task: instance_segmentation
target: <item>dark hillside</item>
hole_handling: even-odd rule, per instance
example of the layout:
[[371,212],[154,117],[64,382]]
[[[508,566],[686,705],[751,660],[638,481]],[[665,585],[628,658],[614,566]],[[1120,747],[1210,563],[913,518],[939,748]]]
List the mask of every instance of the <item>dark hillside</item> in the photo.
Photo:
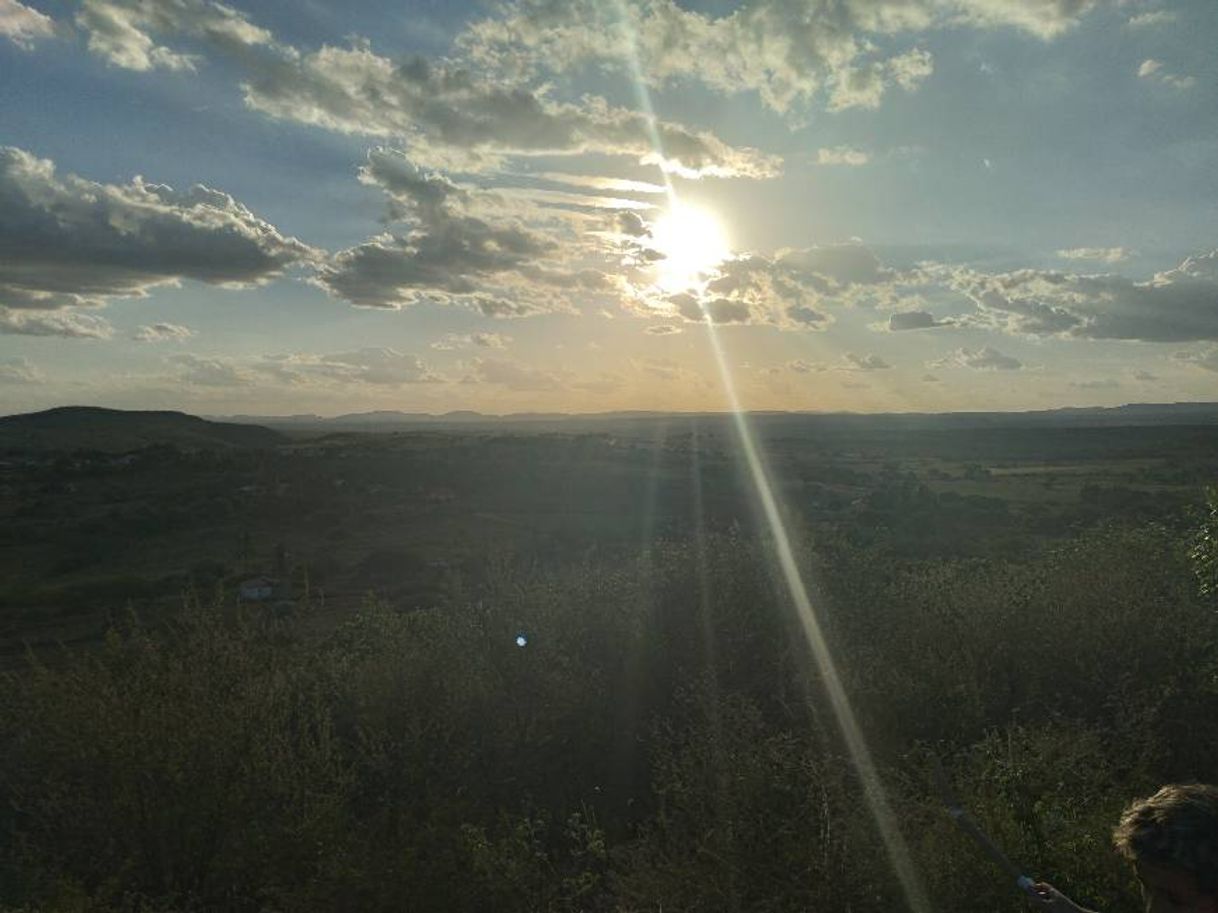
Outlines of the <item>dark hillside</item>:
[[90,407],[61,407],[40,412],[0,417],[0,451],[58,451],[89,450],[122,453],[154,445],[172,445],[185,449],[208,450],[272,447],[286,440],[280,433],[262,427],[210,421],[175,411],[129,411]]

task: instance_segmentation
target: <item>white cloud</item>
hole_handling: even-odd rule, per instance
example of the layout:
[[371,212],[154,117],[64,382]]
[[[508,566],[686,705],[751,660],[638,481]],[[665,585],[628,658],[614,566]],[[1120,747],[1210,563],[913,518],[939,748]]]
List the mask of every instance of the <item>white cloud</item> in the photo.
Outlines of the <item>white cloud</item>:
[[28,360],[22,357],[0,360],[0,384],[21,384],[36,383],[41,381],[45,378]]
[[1179,266],[1141,282],[1113,274],[1085,275],[1028,269],[1000,274],[985,274],[959,267],[924,268],[924,275],[968,296],[980,310],[971,322],[1021,335],[1174,342],[1218,340],[1218,250],[1185,259]]
[[952,325],[954,321],[948,320],[939,320],[931,313],[920,310],[910,310],[891,314],[886,328],[892,332],[937,328]]
[[1180,363],[1212,372],[1218,372],[1218,347],[1212,346],[1207,348],[1195,351],[1184,351],[1175,353],[1172,358]]
[[20,310],[0,307],[0,334],[106,339],[111,337],[114,331],[112,325],[102,317],[73,310],[43,311]]
[[0,36],[9,39],[20,47],[27,49],[31,48],[36,40],[52,36],[55,31],[54,21],[46,15],[15,0],[0,0]]
[[365,347],[358,350],[325,354],[299,353],[266,356],[250,366],[253,370],[273,376],[287,383],[314,383],[363,384],[387,386],[437,382],[441,380],[418,356],[386,347]]
[[1149,28],[1168,24],[1177,20],[1177,15],[1174,11],[1164,10],[1153,10],[1131,16],[1127,22],[1127,26],[1134,29]]
[[133,335],[134,340],[144,342],[177,341],[183,341],[195,335],[195,331],[182,325],[161,322],[149,325],[140,326]]
[[1082,247],[1069,249],[1058,249],[1055,254],[1060,258],[1070,260],[1094,260],[1107,263],[1116,263],[1127,259],[1132,255],[1132,251],[1122,247],[1101,248],[1097,247]]
[[450,333],[431,343],[431,348],[438,350],[454,350],[468,348],[481,348],[502,349],[506,348],[512,337],[503,334],[492,332],[477,332],[470,334],[460,334]]
[[876,354],[858,354],[851,352],[843,353],[842,360],[844,369],[848,370],[865,371],[884,370],[891,369],[892,365]]
[[281,274],[288,265],[311,258],[315,252],[297,240],[283,235],[228,195],[198,184],[183,193],[136,177],[130,185],[99,184],[73,175],[57,175],[53,163],[12,147],[0,147],[0,306],[15,309],[51,310],[71,306],[97,306],[114,297],[143,297],[152,288],[191,279],[226,287],[259,285]]
[[271,44],[271,33],[254,25],[241,13],[225,5],[207,0],[83,0],[75,22],[88,36],[88,49],[114,66],[139,71],[157,69],[193,71],[201,61],[197,56],[176,51],[156,43],[153,36],[159,33],[202,40],[214,47],[230,51]]
[[1163,62],[1155,59],[1148,59],[1143,60],[1137,71],[1137,75],[1141,78],[1177,89],[1183,90],[1193,87],[1197,81],[1195,77],[1175,74],[1165,71]]
[[177,369],[176,378],[178,382],[190,385],[209,387],[231,387],[251,385],[257,382],[257,378],[250,373],[238,367],[232,359],[215,356],[204,356],[188,353],[184,353],[171,356],[165,360]]
[[522,392],[548,392],[562,389],[569,377],[564,374],[502,359],[476,359],[471,366],[471,377],[474,382],[501,386],[513,391]]
[[842,145],[830,148],[823,147],[818,150],[815,164],[822,165],[834,165],[861,166],[867,164],[870,158],[867,153],[846,145]]
[[389,59],[374,52],[366,39],[353,38],[349,47],[324,46],[308,52],[279,41],[232,8],[206,0],[86,0],[76,22],[89,36],[89,48],[112,64],[130,69],[194,69],[199,58],[155,42],[189,38],[206,50],[220,54],[240,71],[246,105],[271,117],[344,133],[408,141],[414,157],[437,167],[459,167],[465,170],[494,167],[504,156],[588,152],[630,156],[687,176],[774,176],[780,162],[755,150],[730,147],[713,135],[610,105],[602,99],[586,96],[577,104],[560,102],[522,83],[486,78],[479,67],[467,68],[445,61]]
[[1018,359],[1004,354],[988,345],[976,350],[965,348],[959,348],[949,355],[930,364],[931,368],[962,367],[978,370],[1018,370],[1024,367]]
[[491,16],[470,25],[457,41],[467,58],[479,68],[516,78],[574,71],[591,64],[642,73],[653,86],[693,79],[722,94],[756,92],[768,108],[785,114],[821,101],[831,108],[875,107],[893,86],[912,91],[930,74],[934,64],[928,51],[913,48],[883,56],[877,49],[900,37],[950,27],[996,28],[1009,26],[1048,40],[1067,30],[1095,5],[1095,0],[756,0],[719,17],[687,9],[670,0],[635,0],[605,5],[597,0],[517,0],[501,3]]

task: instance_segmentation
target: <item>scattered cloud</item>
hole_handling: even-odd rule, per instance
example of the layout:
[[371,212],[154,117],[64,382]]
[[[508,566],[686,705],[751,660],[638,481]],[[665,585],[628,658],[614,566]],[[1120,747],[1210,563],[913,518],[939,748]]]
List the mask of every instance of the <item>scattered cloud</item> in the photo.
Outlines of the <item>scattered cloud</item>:
[[892,365],[876,354],[868,354],[862,355],[847,351],[842,357],[843,368],[847,370],[864,371],[884,370],[891,369]]
[[501,386],[511,391],[524,392],[546,392],[557,391],[563,388],[569,378],[564,374],[516,362],[500,359],[477,359],[472,363],[470,376],[474,382]]
[[47,311],[22,310],[0,307],[0,334],[40,336],[55,336],[67,338],[82,338],[107,339],[113,336],[114,330],[112,325],[102,317],[73,310]]
[[0,37],[7,38],[23,49],[30,49],[38,39],[50,37],[55,34],[55,23],[50,17],[15,0],[0,0]]
[[1069,249],[1060,249],[1056,251],[1056,256],[1063,259],[1072,260],[1093,260],[1111,264],[1123,261],[1129,258],[1133,252],[1123,247],[1111,247],[1107,248],[1091,247],[1081,247]]
[[183,353],[167,357],[166,361],[177,369],[176,380],[180,383],[191,385],[209,387],[233,387],[244,386],[256,383],[257,379],[250,372],[239,369],[232,359],[218,356],[202,356],[190,353]]
[[1173,359],[1180,363],[1213,372],[1218,372],[1218,347],[1213,346],[1197,351],[1183,351],[1172,354]]
[[980,313],[963,322],[1021,335],[1174,342],[1218,340],[1218,250],[1186,258],[1178,267],[1139,281],[1113,274],[1087,275],[1029,269],[999,274],[985,274],[961,267],[924,267],[922,276],[965,294],[978,308]]
[[418,356],[383,347],[367,347],[352,351],[324,354],[301,353],[267,356],[251,366],[253,370],[273,376],[286,383],[331,382],[345,384],[353,383],[389,386],[437,382],[441,380]]
[[870,157],[866,152],[845,145],[841,145],[831,148],[822,147],[817,151],[816,165],[830,165],[861,166],[869,163]]
[[890,315],[887,328],[891,332],[936,328],[953,325],[953,320],[940,320],[936,318],[929,312],[917,310],[894,313]]
[[194,336],[195,331],[187,327],[170,323],[157,323],[153,324],[140,326],[132,336],[134,340],[144,342],[183,341]]
[[1187,89],[1193,87],[1197,81],[1195,77],[1175,74],[1165,71],[1163,61],[1148,58],[1141,62],[1136,74],[1141,78],[1177,89]]
[[644,331],[647,335],[659,336],[674,335],[682,332],[681,327],[670,324],[659,324],[646,327]]
[[438,350],[453,350],[471,348],[505,349],[513,337],[493,332],[476,332],[471,334],[460,334],[450,333],[431,343],[431,348]]
[[941,379],[936,375],[929,373],[923,374],[921,380],[925,383],[932,384],[941,383]]
[[1177,20],[1177,15],[1174,11],[1164,10],[1154,10],[1132,15],[1127,22],[1128,27],[1134,29],[1150,28],[1168,24]]
[[1018,359],[1004,354],[988,345],[976,350],[960,348],[943,358],[933,362],[928,366],[933,368],[962,367],[979,370],[1018,370],[1023,368],[1023,364]]
[[820,101],[830,110],[876,107],[892,88],[914,91],[933,69],[931,53],[916,47],[883,54],[877,50],[909,36],[940,28],[967,27],[982,29],[1013,27],[1047,40],[1064,33],[1097,3],[1091,0],[758,0],[719,17],[684,8],[672,0],[632,0],[611,5],[589,0],[556,3],[545,0],[512,0],[500,3],[489,17],[471,24],[456,43],[472,66],[510,78],[538,78],[547,74],[571,72],[592,64],[642,73],[654,87],[693,79],[722,94],[756,93],[770,110],[794,115]]
[[100,184],[72,175],[58,176],[53,163],[12,147],[0,147],[0,305],[12,309],[51,310],[71,306],[98,306],[115,297],[144,297],[151,288],[191,279],[218,286],[233,287],[260,285],[281,274],[288,265],[313,258],[316,253],[294,238],[287,237],[225,193],[198,184],[183,192],[136,177],[129,185]]
[[1120,382],[1114,379],[1091,379],[1093,380],[1072,381],[1068,384],[1073,388],[1081,390],[1106,390],[1117,389],[1121,387]]
[[40,382],[44,379],[41,373],[26,359],[22,357],[0,360],[0,384],[27,384]]
[[1133,379],[1142,382],[1150,382],[1159,381],[1159,376],[1144,370],[1139,370],[1133,373]]

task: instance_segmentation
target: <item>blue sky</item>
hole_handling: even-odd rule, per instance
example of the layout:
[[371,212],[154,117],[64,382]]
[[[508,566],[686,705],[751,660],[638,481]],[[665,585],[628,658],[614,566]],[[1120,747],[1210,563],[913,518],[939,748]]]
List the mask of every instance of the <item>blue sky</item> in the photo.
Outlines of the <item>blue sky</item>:
[[205,0],[0,1],[0,413],[79,403],[223,414],[356,411],[722,409],[726,401],[707,335],[718,334],[744,405],[759,409],[945,410],[1030,408],[1218,398],[1218,8],[1208,0],[762,0],[698,5],[670,0],[527,0],[479,3],[216,3]]

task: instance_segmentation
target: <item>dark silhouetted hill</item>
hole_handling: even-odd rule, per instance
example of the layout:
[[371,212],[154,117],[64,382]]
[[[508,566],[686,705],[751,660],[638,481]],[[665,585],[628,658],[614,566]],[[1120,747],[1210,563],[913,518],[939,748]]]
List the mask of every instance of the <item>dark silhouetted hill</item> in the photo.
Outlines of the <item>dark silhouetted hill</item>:
[[280,433],[257,425],[216,422],[174,411],[132,411],[73,406],[56,408],[40,412],[0,417],[0,451],[63,451],[86,450],[121,453],[156,445],[171,445],[185,449],[205,450],[272,447],[286,440]]

